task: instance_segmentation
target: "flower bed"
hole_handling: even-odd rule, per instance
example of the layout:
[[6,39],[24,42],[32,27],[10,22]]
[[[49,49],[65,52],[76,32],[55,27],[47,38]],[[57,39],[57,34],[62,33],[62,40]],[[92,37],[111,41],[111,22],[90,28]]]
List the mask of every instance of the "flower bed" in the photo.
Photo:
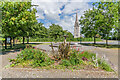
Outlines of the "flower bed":
[[[87,52],[88,51],[82,51],[82,52],[78,50],[74,49],[71,49],[69,44],[68,44],[63,43],[59,45],[58,53],[54,55],[50,56],[46,53],[45,52],[38,49],[34,49],[31,47],[27,47],[23,50],[22,50],[20,54],[17,55],[16,59],[10,59],[10,62],[12,62],[11,67],[31,67],[36,68],[34,67],[38,68],[51,69],[51,68],[58,69],[73,69],[71,70],[76,69],[96,69],[100,70],[113,71],[108,63],[104,61],[106,60],[102,60],[96,57],[96,54]],[[54,54],[54,49],[53,52]]]

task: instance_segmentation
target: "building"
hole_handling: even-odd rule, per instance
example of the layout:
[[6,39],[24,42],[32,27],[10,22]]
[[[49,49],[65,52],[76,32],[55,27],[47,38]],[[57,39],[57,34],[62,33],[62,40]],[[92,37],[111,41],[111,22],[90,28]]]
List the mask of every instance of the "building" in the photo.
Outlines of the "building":
[[76,14],[76,18],[74,28],[74,38],[76,38],[80,37],[80,30],[78,18],[77,13]]

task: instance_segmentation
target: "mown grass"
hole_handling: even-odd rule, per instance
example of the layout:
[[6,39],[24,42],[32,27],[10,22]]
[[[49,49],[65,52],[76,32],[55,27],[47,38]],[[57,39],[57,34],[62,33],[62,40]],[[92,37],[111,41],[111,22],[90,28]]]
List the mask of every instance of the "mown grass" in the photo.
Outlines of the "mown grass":
[[120,48],[120,45],[115,45],[107,44],[109,45],[103,44],[99,44],[95,43],[97,44],[89,43],[80,43],[83,45],[88,46],[92,46],[104,48]]
[[20,51],[18,50],[26,48],[27,45],[35,46],[40,45],[50,45],[50,43],[24,43],[26,44],[18,43],[20,44],[15,44],[15,46],[11,46],[13,47],[11,49],[10,45],[7,45],[7,49],[5,49],[5,45],[2,46],[2,53],[5,54],[6,52],[15,51]]

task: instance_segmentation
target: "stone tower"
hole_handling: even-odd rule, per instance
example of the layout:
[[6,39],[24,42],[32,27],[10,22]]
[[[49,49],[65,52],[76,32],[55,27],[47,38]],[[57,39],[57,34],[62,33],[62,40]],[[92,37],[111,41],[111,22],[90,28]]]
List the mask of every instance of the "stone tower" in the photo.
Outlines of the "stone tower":
[[76,18],[74,28],[74,38],[76,38],[80,37],[80,30],[78,18],[77,13],[76,14]]

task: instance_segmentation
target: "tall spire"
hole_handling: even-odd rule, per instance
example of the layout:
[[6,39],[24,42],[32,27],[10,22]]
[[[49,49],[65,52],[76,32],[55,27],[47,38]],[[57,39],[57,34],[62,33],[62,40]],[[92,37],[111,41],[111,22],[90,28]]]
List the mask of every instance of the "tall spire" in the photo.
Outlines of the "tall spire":
[[79,27],[78,16],[76,12],[76,18],[75,23],[75,27]]
[[78,22],[78,16],[76,12],[76,22]]
[[74,28],[74,38],[76,38],[80,37],[80,29],[79,25],[78,16],[76,12],[76,18]]

